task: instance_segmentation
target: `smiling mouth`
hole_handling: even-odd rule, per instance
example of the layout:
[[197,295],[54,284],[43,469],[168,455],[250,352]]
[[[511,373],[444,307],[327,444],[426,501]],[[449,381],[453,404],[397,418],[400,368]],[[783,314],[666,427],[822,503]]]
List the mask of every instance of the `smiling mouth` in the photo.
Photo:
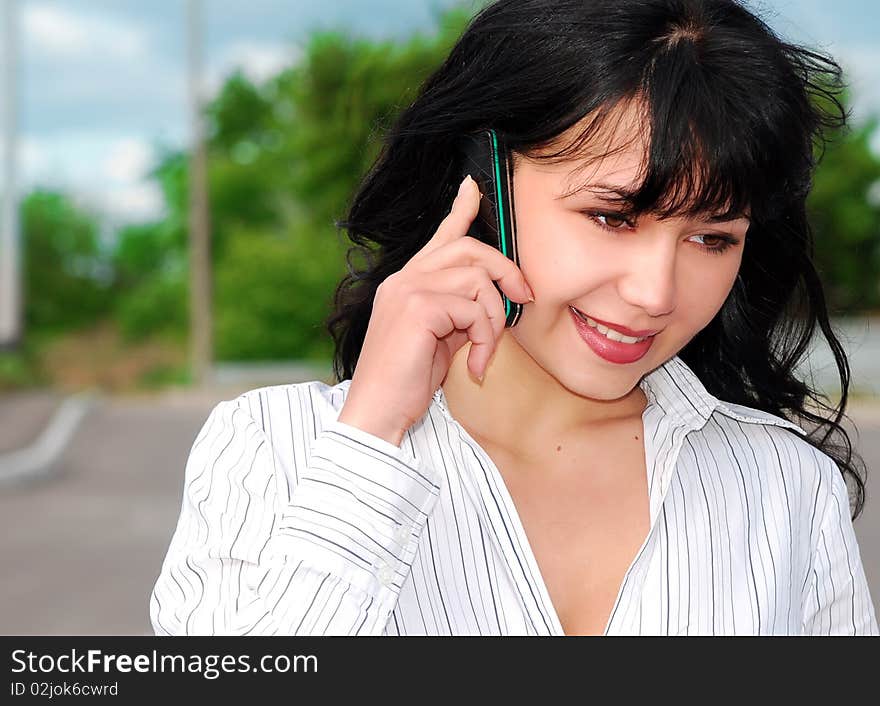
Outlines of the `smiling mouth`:
[[633,344],[646,340],[655,334],[637,337],[627,335],[601,324],[574,307],[570,307],[575,314],[590,327],[595,329],[608,339],[624,343]]

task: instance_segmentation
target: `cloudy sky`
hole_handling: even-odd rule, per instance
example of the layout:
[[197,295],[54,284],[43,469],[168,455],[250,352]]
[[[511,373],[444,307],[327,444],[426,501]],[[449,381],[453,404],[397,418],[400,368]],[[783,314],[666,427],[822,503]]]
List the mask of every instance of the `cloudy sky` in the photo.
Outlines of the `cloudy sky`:
[[[188,125],[185,86],[185,0],[16,0],[19,31],[19,72],[20,187],[25,191],[37,185],[62,189],[76,195],[77,200],[114,222],[144,220],[162,213],[161,195],[145,176],[162,146],[177,147],[185,143]],[[207,90],[215,90],[226,74],[239,67],[255,79],[265,78],[297,58],[298,46],[310,29],[317,27],[349,28],[358,33],[377,37],[400,36],[419,29],[429,30],[438,11],[452,4],[479,5],[443,0],[202,0]],[[783,37],[828,51],[847,69],[855,97],[856,118],[880,111],[880,3],[876,0],[754,0],[750,3]],[[880,153],[880,134],[875,145]]]

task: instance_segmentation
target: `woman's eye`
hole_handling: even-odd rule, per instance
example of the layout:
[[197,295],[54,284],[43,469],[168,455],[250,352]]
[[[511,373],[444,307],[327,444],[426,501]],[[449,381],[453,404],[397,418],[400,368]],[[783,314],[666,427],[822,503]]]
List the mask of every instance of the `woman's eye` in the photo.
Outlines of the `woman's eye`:
[[[726,251],[731,247],[739,243],[738,239],[728,235],[718,234],[703,234],[694,237],[702,238],[703,242],[699,243],[707,253],[714,254],[720,254]],[[705,239],[709,239],[708,243]]]
[[625,225],[632,225],[628,219],[621,214],[598,212],[585,212],[589,217],[595,221],[602,227],[611,230],[616,230]]

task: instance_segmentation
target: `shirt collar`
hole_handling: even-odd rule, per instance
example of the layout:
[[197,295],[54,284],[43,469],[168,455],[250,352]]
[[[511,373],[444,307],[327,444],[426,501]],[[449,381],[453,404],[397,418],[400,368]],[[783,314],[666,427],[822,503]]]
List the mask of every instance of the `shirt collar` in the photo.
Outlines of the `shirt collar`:
[[650,404],[654,404],[674,423],[694,430],[702,428],[715,411],[743,422],[773,425],[787,427],[803,433],[803,429],[796,423],[765,411],[721,400],[710,393],[690,367],[677,354],[643,377],[639,384],[648,398]]
[[[697,375],[677,354],[644,376],[638,383],[648,399],[648,404],[655,407],[666,424],[693,430],[701,429],[716,411],[736,420],[749,423],[766,424],[790,428],[805,435],[803,428],[791,421],[768,412],[722,400],[709,393]],[[443,397],[442,387],[438,387],[433,396],[434,401],[443,409],[445,415],[452,419]]]
[[[648,455],[656,461],[648,467],[651,526],[658,516],[662,501],[671,482],[682,440],[689,433],[703,428],[715,411],[742,422],[787,427],[798,431],[803,435],[803,430],[793,422],[761,410],[720,400],[708,391],[694,372],[680,357],[674,356],[642,378],[638,383],[648,398],[646,416],[655,431],[650,436],[670,441],[661,448],[652,448]],[[646,437],[646,446],[650,440]]]

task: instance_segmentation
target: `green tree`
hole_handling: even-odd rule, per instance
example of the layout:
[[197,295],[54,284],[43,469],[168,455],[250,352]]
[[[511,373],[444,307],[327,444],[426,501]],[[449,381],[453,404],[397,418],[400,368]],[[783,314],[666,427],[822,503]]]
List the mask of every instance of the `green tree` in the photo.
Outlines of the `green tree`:
[[837,313],[854,313],[875,310],[880,306],[880,202],[870,194],[880,184],[880,159],[870,148],[870,138],[878,128],[878,118],[873,117],[860,125],[836,135],[828,147],[816,171],[813,190],[808,201],[810,221],[813,226],[816,240],[816,262],[828,287],[831,309]]
[[77,328],[92,323],[109,312],[109,291],[112,284],[112,272],[108,255],[101,246],[95,217],[74,205],[66,196],[52,191],[36,190],[24,199],[21,209],[23,241],[24,319],[26,333],[39,335]]
[[166,154],[152,175],[159,183],[167,204],[171,205],[164,217],[157,222],[127,226],[118,232],[112,261],[115,275],[114,288],[114,313],[121,334],[131,342],[159,335],[180,339],[186,337],[188,324],[188,282],[186,188],[186,155],[172,152]]

